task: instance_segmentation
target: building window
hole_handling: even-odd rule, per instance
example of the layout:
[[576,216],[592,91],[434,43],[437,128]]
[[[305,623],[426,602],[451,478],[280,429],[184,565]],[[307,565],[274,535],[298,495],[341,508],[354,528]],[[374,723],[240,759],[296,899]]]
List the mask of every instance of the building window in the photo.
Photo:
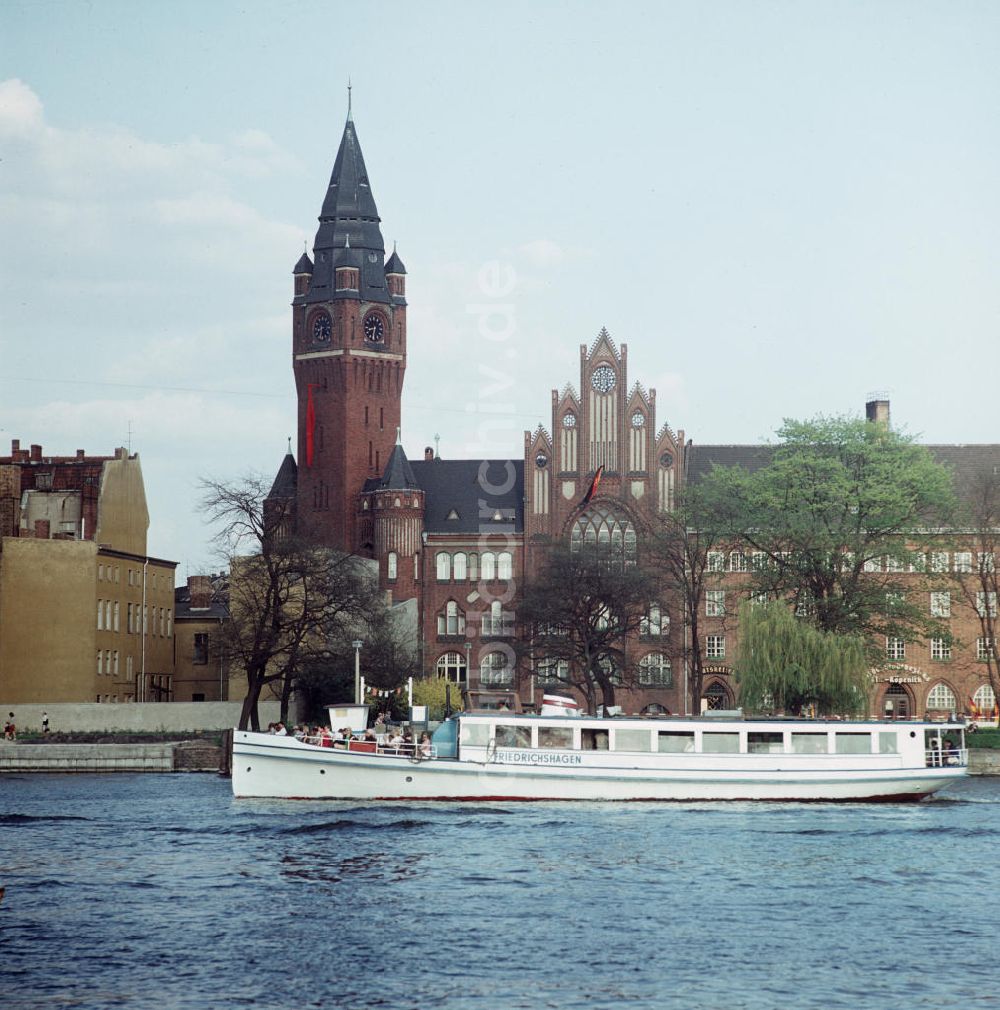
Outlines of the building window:
[[580,550],[582,546],[589,548],[596,548],[615,565],[635,566],[637,558],[637,542],[635,529],[631,521],[626,518],[620,518],[611,510],[605,506],[593,507],[578,519],[571,530],[571,550],[575,552]]
[[469,580],[475,582],[479,580],[480,574],[479,555],[476,553],[470,553],[468,556],[468,576]]
[[436,665],[436,670],[438,678],[462,684],[466,683],[467,677],[467,666],[465,657],[457,652],[448,652],[440,657]]
[[438,635],[463,635],[465,631],[465,613],[458,608],[456,601],[448,601],[443,611],[437,615]]
[[984,661],[990,658],[993,644],[993,639],[989,637],[981,637],[977,639],[977,660]]
[[98,564],[98,580],[101,581],[104,579],[104,568],[103,564]]
[[750,563],[752,571],[764,571],[767,567],[767,557],[764,551],[753,551],[750,556]]
[[202,665],[207,664],[209,653],[209,635],[206,633],[196,633],[194,636],[192,663],[196,665]]
[[97,650],[96,655],[96,669],[97,675],[101,675],[103,663],[102,650]]
[[481,577],[483,581],[491,581],[496,579],[496,557],[494,553],[490,552],[484,552],[481,557]]
[[986,617],[988,612],[989,617],[997,617],[997,593],[993,591],[986,593],[981,591],[976,594],[977,598],[976,605],[977,614],[981,617]]
[[97,600],[96,624],[97,630],[103,630],[103,619],[104,609],[102,600]]
[[148,606],[142,606],[142,635],[148,635]]
[[951,647],[945,639],[941,638],[932,638],[930,645],[931,658],[935,660],[949,660],[951,657]]
[[659,652],[655,652],[647,655],[641,659],[639,666],[639,683],[644,686],[671,687],[673,683],[671,660],[664,654]]
[[539,661],[536,671],[539,684],[543,689],[547,686],[552,685],[563,686],[569,679],[569,662],[565,659],[554,660],[550,658]]
[[889,660],[901,660],[905,658],[905,642],[903,638],[892,636],[887,636],[886,643],[886,655]]
[[502,652],[493,652],[485,655],[482,659],[480,669],[481,684],[491,686],[510,686],[513,682],[513,671],[510,665],[508,656]]
[[708,551],[706,557],[706,567],[708,572],[723,572],[725,568],[725,556],[723,552],[719,551]]
[[930,612],[932,616],[947,618],[951,616],[951,603],[950,592],[930,592]]
[[956,700],[954,692],[945,683],[938,683],[930,691],[927,698],[927,708],[931,710],[940,711],[954,711],[956,707]]
[[978,556],[978,572],[986,574],[991,574],[995,572],[995,557],[994,552],[980,552]]
[[709,635],[706,639],[706,658],[713,659],[721,659],[725,658],[725,636],[717,635]]
[[732,572],[742,573],[748,571],[747,557],[745,553],[739,550],[730,552],[729,559],[729,570]]
[[931,573],[943,573],[948,571],[949,565],[949,552],[930,552],[929,566]]
[[705,594],[706,602],[706,616],[711,617],[721,617],[725,616],[725,592],[722,590],[707,590]]
[[133,666],[133,657],[129,654],[126,658],[126,679],[131,682],[134,679]]
[[508,552],[500,552],[497,557],[497,579],[511,579],[513,576],[513,561],[512,554]]
[[885,559],[885,571],[889,573],[902,573],[905,569],[905,563],[900,559],[892,555],[887,555]]
[[453,557],[453,576],[456,581],[462,581],[466,580],[468,576],[467,555],[463,552],[458,552]]
[[120,631],[120,605],[119,601],[114,601],[113,608],[113,630],[116,632]]
[[503,606],[500,600],[493,600],[489,612],[484,612],[482,616],[482,634],[489,636],[506,636],[513,633],[513,614],[503,610]]
[[112,656],[112,660],[113,664],[112,669],[113,674],[116,678],[119,674],[119,651],[114,649]]
[[866,572],[881,572],[882,561],[881,557],[874,557],[866,560],[863,565],[863,570]]
[[655,603],[650,605],[646,613],[640,621],[640,635],[646,637],[657,637],[669,635],[669,615],[663,612],[659,604]]
[[436,556],[436,575],[437,581],[449,581],[451,576],[451,560],[450,555],[444,552],[439,552]]
[[954,571],[957,573],[972,573],[972,551],[956,551],[953,556],[954,564]]
[[167,630],[166,633],[168,638],[172,637],[172,610],[168,609],[166,613]]
[[992,718],[996,704],[996,698],[993,688],[988,684],[982,684],[975,692],[972,699],[976,715],[982,717]]
[[398,556],[396,552],[388,552],[387,561],[387,578],[394,581],[397,577]]

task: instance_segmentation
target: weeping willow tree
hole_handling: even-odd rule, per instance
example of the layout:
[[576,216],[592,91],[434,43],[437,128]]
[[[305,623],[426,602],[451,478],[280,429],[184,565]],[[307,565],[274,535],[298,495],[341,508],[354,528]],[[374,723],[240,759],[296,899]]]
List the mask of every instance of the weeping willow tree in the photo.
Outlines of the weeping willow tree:
[[795,616],[786,602],[756,603],[746,601],[740,607],[740,648],[735,667],[741,703],[748,711],[780,710],[796,716],[812,706],[819,715],[864,713],[869,685],[865,645],[861,635],[824,631]]

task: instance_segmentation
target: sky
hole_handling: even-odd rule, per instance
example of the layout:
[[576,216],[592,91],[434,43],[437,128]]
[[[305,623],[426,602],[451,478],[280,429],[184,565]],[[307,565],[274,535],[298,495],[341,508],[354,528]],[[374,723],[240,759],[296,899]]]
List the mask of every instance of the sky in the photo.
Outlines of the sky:
[[579,384],[580,352],[603,328],[628,349],[629,380],[657,390],[657,419],[701,444],[768,441],[786,417],[860,413],[870,392],[888,393],[894,426],[930,442],[1000,442],[1000,185],[1000,4],[993,2],[730,0],[652,3],[382,3],[0,0],[0,455],[14,438],[54,454],[110,454],[122,444],[140,453],[150,512],[149,553],[179,562],[178,581],[217,566],[199,506],[199,479],[276,473],[296,424],[291,349],[292,266],[312,239],[352,94],[353,115],[389,249],[394,240],[407,269],[408,347],[402,438],[412,459],[438,438],[442,457],[522,456],[524,431],[551,425],[551,390]]

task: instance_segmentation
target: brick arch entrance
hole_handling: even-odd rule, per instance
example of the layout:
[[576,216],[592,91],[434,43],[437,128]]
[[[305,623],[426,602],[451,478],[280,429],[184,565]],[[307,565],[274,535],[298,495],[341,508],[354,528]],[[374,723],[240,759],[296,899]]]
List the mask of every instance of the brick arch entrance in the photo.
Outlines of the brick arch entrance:
[[903,720],[913,718],[916,710],[914,700],[910,690],[903,684],[889,684],[883,696],[881,708],[882,714],[886,719]]

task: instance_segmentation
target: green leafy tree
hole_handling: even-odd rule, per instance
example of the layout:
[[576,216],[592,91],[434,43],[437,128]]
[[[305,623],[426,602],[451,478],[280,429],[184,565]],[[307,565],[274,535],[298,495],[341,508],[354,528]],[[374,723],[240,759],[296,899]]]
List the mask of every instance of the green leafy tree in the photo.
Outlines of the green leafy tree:
[[795,615],[785,601],[757,604],[745,600],[740,609],[740,645],[735,667],[742,705],[750,712],[776,711],[798,716],[811,707],[820,715],[864,713],[870,681],[864,639],[858,634],[844,634],[822,630]]
[[413,690],[413,705],[424,705],[428,707],[428,715],[431,720],[443,720],[449,701],[452,712],[462,710],[462,703],[461,690],[457,684],[449,683],[445,678],[427,677],[414,681]]
[[884,662],[884,636],[918,641],[931,635],[948,638],[947,629],[906,593],[913,586],[904,573],[923,570],[929,531],[946,525],[954,507],[950,473],[908,436],[862,419],[819,417],[809,421],[785,421],[770,463],[753,472],[738,467],[716,468],[701,482],[700,493],[734,543],[745,547],[750,555],[746,589],[758,595],[793,600],[798,612],[823,631],[864,637],[872,661]]

